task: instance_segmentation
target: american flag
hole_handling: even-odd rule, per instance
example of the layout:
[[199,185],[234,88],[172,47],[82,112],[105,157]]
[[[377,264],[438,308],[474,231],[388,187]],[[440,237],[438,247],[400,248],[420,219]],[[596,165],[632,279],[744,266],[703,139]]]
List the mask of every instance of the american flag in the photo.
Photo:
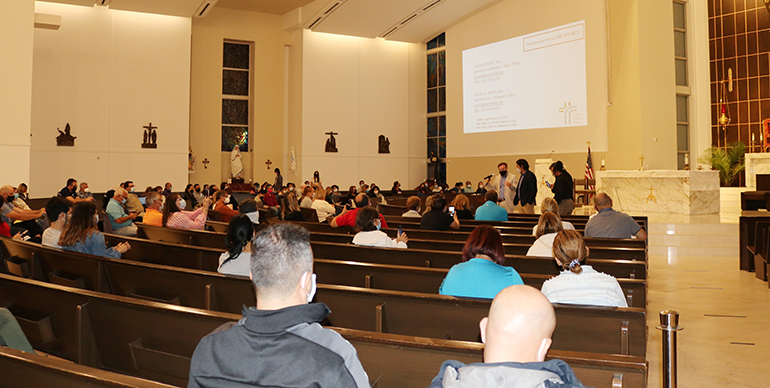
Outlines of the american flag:
[[[588,146],[588,151],[584,177],[587,184],[589,179],[594,180],[594,174],[592,158],[590,146]],[[590,190],[595,190],[595,185],[591,184],[591,185],[586,184],[586,188]],[[589,195],[589,201],[594,195]]]

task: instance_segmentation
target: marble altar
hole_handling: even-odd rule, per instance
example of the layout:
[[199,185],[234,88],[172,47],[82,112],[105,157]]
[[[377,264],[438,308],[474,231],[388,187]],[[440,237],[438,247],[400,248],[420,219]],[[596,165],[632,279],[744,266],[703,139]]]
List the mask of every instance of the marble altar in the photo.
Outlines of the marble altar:
[[537,186],[536,205],[538,208],[546,197],[553,197],[553,194],[549,188],[545,184],[546,180],[553,184],[555,179],[550,171],[549,166],[553,163],[553,159],[536,159],[534,172],[537,180]]
[[745,167],[746,185],[748,190],[756,190],[756,174],[770,174],[770,153],[745,153]]
[[693,215],[700,214],[716,214],[720,212],[720,186],[718,171],[702,170],[685,171],[681,170],[611,171],[596,171],[597,181],[597,192],[605,192],[613,199],[613,208],[620,211],[634,213],[667,213]]

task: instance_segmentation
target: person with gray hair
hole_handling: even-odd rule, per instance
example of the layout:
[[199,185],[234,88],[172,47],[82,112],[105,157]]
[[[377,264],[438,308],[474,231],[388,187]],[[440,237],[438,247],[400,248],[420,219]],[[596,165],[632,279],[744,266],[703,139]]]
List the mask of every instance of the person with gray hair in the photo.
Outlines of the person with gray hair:
[[245,309],[241,320],[223,325],[201,340],[192,357],[188,384],[189,388],[226,386],[231,387],[261,386],[282,387],[297,386],[331,387],[370,387],[369,380],[357,356],[355,348],[337,333],[320,325],[330,312],[327,306],[321,303],[310,303],[315,292],[315,278],[309,232],[303,228],[289,224],[279,224],[265,229],[254,238],[251,248],[250,276],[256,292],[257,307]]
[[598,213],[591,217],[586,224],[584,233],[585,237],[626,239],[635,238],[641,240],[646,240],[648,236],[645,230],[630,216],[624,213],[616,211],[612,207],[613,203],[611,198],[605,193],[598,193],[594,198],[595,209]]
[[162,226],[163,208],[164,197],[156,191],[152,190],[147,193],[145,197],[145,204],[146,208],[143,220],[144,224],[161,227]]
[[116,234],[126,236],[137,236],[137,227],[133,224],[133,220],[137,219],[138,213],[131,211],[130,213],[126,213],[124,206],[127,200],[128,192],[123,188],[119,188],[115,190],[113,197],[109,201],[106,210],[107,217],[113,232]]

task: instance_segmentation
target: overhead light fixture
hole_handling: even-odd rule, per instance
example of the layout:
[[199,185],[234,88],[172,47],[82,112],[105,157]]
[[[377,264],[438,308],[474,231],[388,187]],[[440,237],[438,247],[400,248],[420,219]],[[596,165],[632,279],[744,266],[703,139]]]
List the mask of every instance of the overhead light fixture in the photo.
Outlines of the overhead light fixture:
[[305,28],[312,30],[315,27],[327,17],[335,11],[348,0],[337,0],[331,2],[312,18],[306,23]]
[[[397,31],[416,18],[432,9],[445,1],[446,0],[431,0],[419,9],[415,11],[401,20],[397,23],[389,28],[379,35],[380,38],[386,38],[388,37]],[[769,2],[770,0],[764,0]]]
[[215,6],[218,1],[219,0],[204,0],[198,8],[194,15],[192,16],[199,18],[205,17],[210,10]]

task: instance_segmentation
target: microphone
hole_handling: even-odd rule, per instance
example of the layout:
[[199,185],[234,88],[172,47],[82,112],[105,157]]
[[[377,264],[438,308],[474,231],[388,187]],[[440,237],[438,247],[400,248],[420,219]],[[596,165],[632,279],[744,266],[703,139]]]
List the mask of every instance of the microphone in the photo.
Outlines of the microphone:
[[551,153],[548,154],[546,158],[547,159],[553,154],[555,150],[552,150]]
[[494,175],[492,174],[489,175],[483,178],[484,179],[489,179]]

